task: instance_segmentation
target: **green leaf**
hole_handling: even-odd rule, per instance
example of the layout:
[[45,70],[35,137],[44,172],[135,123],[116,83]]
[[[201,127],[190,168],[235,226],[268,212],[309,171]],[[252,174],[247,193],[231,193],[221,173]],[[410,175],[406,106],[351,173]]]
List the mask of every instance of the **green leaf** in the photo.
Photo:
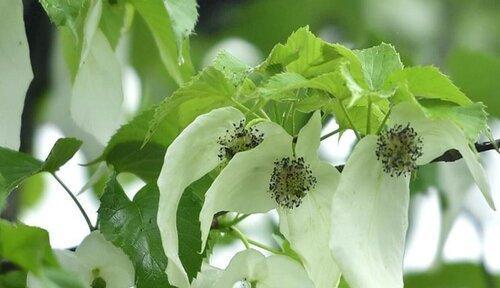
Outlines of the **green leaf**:
[[294,32],[287,40],[286,44],[277,44],[273,49],[268,57],[258,68],[260,71],[274,74],[282,72],[294,72],[302,75],[307,78],[316,76],[328,72],[333,71],[343,60],[342,56],[338,49],[346,47],[331,45],[317,37],[309,31],[309,27],[303,27]]
[[25,288],[26,286],[26,281],[27,273],[24,271],[11,271],[13,272],[8,272],[4,274],[0,274],[0,287],[5,288]]
[[445,101],[452,102],[464,106],[472,103],[470,99],[457,87],[452,83],[448,77],[440,72],[437,68],[430,66],[426,66],[424,67],[410,67],[400,71],[391,76],[390,81],[392,85],[407,84],[410,91],[417,99],[427,98],[434,99],[439,99]]
[[471,142],[475,142],[481,134],[488,131],[488,116],[485,110],[486,107],[481,103],[475,103],[464,106],[456,106],[445,103],[421,103],[424,108],[424,112],[430,117],[436,119],[443,119],[451,120],[460,127],[469,140]]
[[223,73],[224,75],[235,87],[240,85],[249,72],[251,68],[247,65],[235,57],[225,51],[221,51],[217,56],[213,63],[213,67]]
[[183,50],[183,43],[189,36],[193,31],[198,18],[197,5],[196,0],[166,0],[164,3],[172,22],[172,28],[176,37],[177,44],[179,52]]
[[203,199],[205,193],[211,185],[212,181],[211,177],[205,176],[190,185],[185,191],[181,197],[177,211],[177,229],[179,237],[179,257],[181,260],[188,276],[189,280],[194,279],[200,270],[203,259],[206,255],[207,252],[200,253],[199,248],[201,245],[201,236],[200,223],[197,216],[199,215],[202,207]]
[[451,77],[463,90],[472,100],[484,102],[487,107],[487,111],[493,116],[500,117],[500,98],[498,94],[500,90],[500,83],[497,76],[500,75],[500,58],[493,55],[482,52],[477,52],[465,50],[457,50],[452,53],[447,61],[447,65]]
[[25,33],[25,26],[23,20],[23,6],[22,1],[0,1],[0,27],[9,27],[0,30],[0,68],[0,146],[18,150],[20,142],[21,119],[26,92],[33,77],[33,75],[30,63],[29,49]]
[[83,142],[75,138],[62,138],[57,140],[50,152],[43,165],[41,170],[48,172],[53,173],[57,171],[62,166],[72,158],[80,148]]
[[51,21],[57,26],[68,26],[76,36],[77,19],[81,14],[84,10],[85,4],[89,1],[85,0],[39,0],[48,15]]
[[[182,19],[175,19],[170,16],[176,16],[182,15],[184,11],[189,14],[189,5],[181,8],[188,8],[178,10],[175,7],[178,1],[173,1],[168,5],[169,11],[163,0],[129,0],[147,24],[155,40],[159,50],[161,58],[167,70],[171,76],[179,85],[187,81],[194,73],[194,69],[190,61],[188,53],[188,45],[177,45],[179,42],[179,34],[176,35],[176,31],[184,33],[186,32],[178,30],[188,26]],[[170,8],[175,11],[174,15],[169,15]],[[192,3],[194,1],[190,0],[188,2]],[[185,39],[182,41],[188,43]]]
[[392,45],[382,43],[380,45],[361,50],[355,50],[354,52],[357,56],[360,62],[365,81],[371,91],[380,90],[388,77],[396,71],[403,69],[403,65],[398,54]]
[[0,257],[16,264],[23,268],[36,274],[40,274],[44,266],[53,267],[58,267],[57,261],[52,252],[49,242],[48,233],[44,230],[40,228],[28,226],[20,223],[14,224],[0,219]]
[[41,172],[47,172],[52,173],[56,171],[69,160],[70,160],[77,151],[81,144],[81,141],[73,138],[62,138],[56,142],[45,162],[42,162],[25,153],[19,152],[6,148],[0,147],[0,208],[3,201],[11,191],[29,177]]
[[159,192],[155,184],[151,184],[144,187],[136,194],[133,201],[129,200],[121,187],[113,176],[107,184],[105,191],[101,199],[101,205],[98,212],[100,229],[106,238],[114,244],[122,249],[131,259],[134,265],[136,274],[137,287],[169,287],[167,277],[165,271],[167,264],[167,259],[163,252],[160,236],[156,221]]
[[103,1],[102,14],[99,25],[100,29],[104,34],[108,40],[112,48],[115,49],[121,37],[123,30],[130,20],[132,14],[128,10],[125,4],[120,2],[116,3],[110,3],[113,1]]
[[[405,278],[405,287],[410,288],[419,288],[423,287],[430,288],[454,288],[458,287],[471,288],[477,288],[498,287],[499,281],[495,281],[498,284],[491,286],[489,285],[484,273],[480,266],[470,263],[455,263],[451,264],[447,264],[435,271],[423,273],[408,274]],[[494,281],[495,276],[491,276]]]

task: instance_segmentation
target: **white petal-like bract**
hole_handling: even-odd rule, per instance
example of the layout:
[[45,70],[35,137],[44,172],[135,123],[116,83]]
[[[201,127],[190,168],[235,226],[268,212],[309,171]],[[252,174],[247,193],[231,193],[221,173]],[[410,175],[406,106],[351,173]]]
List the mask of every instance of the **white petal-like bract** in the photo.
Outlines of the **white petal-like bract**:
[[26,37],[23,16],[23,1],[20,0],[0,1],[0,44],[0,146],[9,148],[15,150],[19,150],[20,140],[21,119],[26,93],[33,76],[30,61],[29,49]]
[[339,184],[332,201],[332,233],[330,245],[335,259],[351,288],[398,288],[403,287],[403,260],[405,244],[405,237],[408,224],[409,186],[409,176],[392,177],[384,172],[381,162],[376,158],[375,152],[377,141],[376,136],[366,136],[357,144],[344,169]]

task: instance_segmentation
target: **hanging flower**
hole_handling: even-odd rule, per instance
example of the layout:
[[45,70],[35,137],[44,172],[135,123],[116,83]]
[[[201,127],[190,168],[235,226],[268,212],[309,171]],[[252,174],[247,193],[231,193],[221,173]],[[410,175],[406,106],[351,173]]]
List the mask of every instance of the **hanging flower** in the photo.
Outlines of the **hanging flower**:
[[[133,287],[135,283],[135,273],[133,265],[127,255],[120,249],[105,239],[103,235],[98,231],[94,231],[84,239],[75,252],[64,250],[55,250],[55,254],[62,269],[73,274],[80,280],[84,287],[89,288],[105,287],[108,288],[126,288]],[[47,287],[35,275],[28,274],[27,286],[30,288]]]
[[256,250],[248,249],[238,253],[234,256],[225,270],[220,270],[216,268],[209,269],[202,271],[194,281],[191,288],[208,288],[210,287],[217,288],[278,288],[284,287],[291,288],[313,288],[315,287],[301,265],[297,262],[286,256],[278,255],[266,257]]
[[253,149],[258,146],[265,139],[277,133],[282,133],[282,129],[277,124],[270,122],[261,122],[249,127],[245,117],[239,110],[231,107],[226,107],[213,110],[198,117],[186,128],[180,134],[167,149],[163,166],[158,181],[160,194],[157,220],[164,250],[168,259],[167,272],[170,284],[179,287],[189,287],[189,281],[185,270],[178,255],[179,251],[177,227],[177,208],[184,190],[191,184],[219,166],[224,166],[241,152]]
[[461,153],[472,175],[489,205],[494,208],[485,174],[463,131],[455,124],[448,120],[437,120],[427,118],[420,108],[414,104],[407,102],[395,106],[390,116],[388,125],[390,129],[377,136],[371,135],[364,137],[356,146],[347,162],[332,201],[331,228],[331,247],[334,257],[351,288],[403,287],[403,261],[406,231],[408,226],[409,189],[410,174],[419,166],[426,164],[450,149],[456,149]]
[[205,201],[200,214],[203,249],[205,245],[214,215],[222,210],[248,214],[266,212],[276,208],[280,218],[280,230],[300,257],[306,270],[316,287],[336,287],[340,277],[340,272],[331,254],[327,253],[330,234],[330,210],[332,196],[341,174],[331,165],[319,160],[317,153],[320,142],[321,118],[318,110],[300,131],[294,148],[293,138],[284,131],[267,137],[254,149],[236,154],[214,181],[205,196]]

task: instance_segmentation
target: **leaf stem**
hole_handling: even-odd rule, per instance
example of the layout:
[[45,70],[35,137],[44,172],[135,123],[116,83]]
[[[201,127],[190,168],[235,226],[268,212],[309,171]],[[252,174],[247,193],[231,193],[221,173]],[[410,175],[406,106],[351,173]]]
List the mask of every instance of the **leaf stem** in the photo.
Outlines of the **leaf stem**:
[[245,115],[252,114],[257,117],[263,117],[269,120],[270,120],[268,116],[266,115],[260,115],[245,106],[237,101],[233,99],[230,100],[240,109],[244,111],[245,111]]
[[80,211],[86,222],[91,232],[95,230],[96,229],[92,224],[89,217],[88,216],[80,203],[76,197],[64,183],[55,173],[51,173],[52,175],[59,183],[64,189],[71,198],[76,205]]
[[387,122],[388,118],[390,115],[392,107],[390,107],[388,111],[384,117],[378,129],[377,130],[377,134],[376,132],[377,136],[382,131],[384,127],[386,122]]
[[368,103],[367,116],[366,131],[366,135],[370,135],[371,131],[371,122],[372,106],[372,102],[371,95],[368,95]]
[[231,231],[233,232],[235,236],[241,240],[244,245],[246,249],[248,249],[250,248],[250,244],[247,238],[240,230],[235,227],[231,227]]
[[284,255],[285,253],[279,250],[268,246],[264,244],[251,239],[248,239],[247,237],[247,241],[251,244],[255,246],[268,251],[272,253],[280,255]]
[[346,117],[348,122],[355,134],[357,139],[360,140],[361,140],[361,138],[349,115],[344,105],[341,100],[338,100],[341,108],[344,113]]
[[244,214],[236,217],[232,220],[223,226],[229,227],[233,226],[239,223],[251,215],[252,214]]

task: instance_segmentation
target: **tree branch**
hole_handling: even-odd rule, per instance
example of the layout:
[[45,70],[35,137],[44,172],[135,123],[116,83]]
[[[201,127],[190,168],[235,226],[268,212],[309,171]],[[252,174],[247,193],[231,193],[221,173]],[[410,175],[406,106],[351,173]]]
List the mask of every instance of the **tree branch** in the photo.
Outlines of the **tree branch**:
[[[463,157],[458,150],[454,149],[450,149],[444,153],[440,156],[432,160],[431,163],[440,162],[453,162],[458,160],[462,158]],[[493,141],[497,144],[496,145],[492,142],[474,143],[475,147],[478,152],[483,152],[491,150],[494,150],[496,146],[500,146],[500,139]],[[336,168],[339,172],[342,172],[344,168],[344,165],[337,165]]]

